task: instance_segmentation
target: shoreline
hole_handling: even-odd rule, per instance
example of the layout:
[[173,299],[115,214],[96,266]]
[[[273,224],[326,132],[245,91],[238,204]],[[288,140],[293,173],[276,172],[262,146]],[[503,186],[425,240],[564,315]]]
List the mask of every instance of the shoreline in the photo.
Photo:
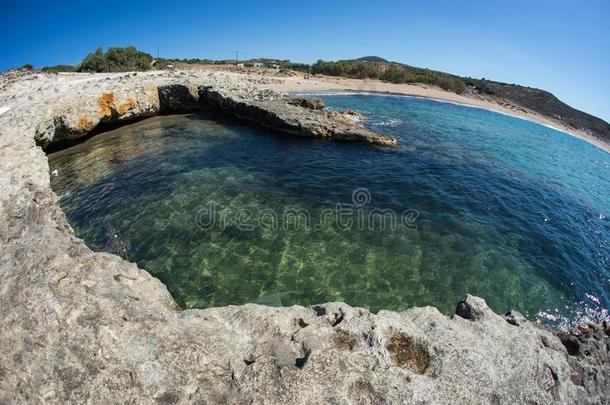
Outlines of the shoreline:
[[488,111],[535,123],[566,134],[580,138],[580,136],[577,136],[557,126],[537,121],[530,117],[521,116],[516,114],[497,110],[491,108],[449,100],[432,97],[423,96],[398,93],[392,93],[369,91],[350,91],[338,92],[329,91],[327,92],[304,92],[290,93],[299,96],[318,96],[349,95],[370,95],[392,97],[400,97],[434,101],[449,104]]
[[607,365],[610,326],[594,327],[558,333],[529,320],[514,310],[504,315],[494,313],[482,298],[468,295],[457,304],[453,315],[447,317],[431,306],[374,313],[339,302],[277,308],[253,304],[181,310],[163,283],[142,268],[111,253],[95,252],[76,236],[51,187],[48,160],[40,145],[60,138],[85,134],[99,123],[201,108],[199,101],[213,102],[239,115],[265,121],[291,118],[284,130],[306,130],[294,119],[297,114],[312,132],[337,123],[313,119],[320,115],[295,106],[265,86],[274,79],[196,72],[185,74],[181,72],[68,75],[37,74],[9,83],[0,94],[0,105],[9,101],[11,109],[0,116],[0,241],[3,260],[1,264],[0,319],[5,327],[0,330],[0,403],[45,402],[91,402],[91,397],[105,403],[142,402],[147,400],[168,403],[196,402],[313,403],[405,403],[490,402],[574,403],[584,398],[599,404],[609,395],[610,369]]
[[428,99],[467,107],[483,109],[536,123],[580,139],[610,154],[610,144],[603,141],[583,131],[572,128],[559,121],[546,117],[517,105],[504,106],[496,102],[475,97],[460,95],[427,85],[411,84],[401,84],[387,83],[375,80],[343,78],[339,77],[318,76],[308,79],[303,79],[299,77],[281,77],[279,82],[268,85],[271,89],[284,92],[307,95],[335,94],[368,94]]

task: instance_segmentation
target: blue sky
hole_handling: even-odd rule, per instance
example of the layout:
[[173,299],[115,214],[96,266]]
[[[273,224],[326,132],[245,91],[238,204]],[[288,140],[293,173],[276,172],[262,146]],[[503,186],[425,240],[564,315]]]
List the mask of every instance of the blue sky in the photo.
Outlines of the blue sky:
[[320,58],[328,60],[373,55],[413,65],[446,71],[457,74],[522,84],[549,90],[568,104],[610,121],[610,1],[434,1],[311,1],[306,2],[274,1],[189,2],[179,1],[133,1],[84,3],[72,1],[50,2],[2,0],[0,19],[1,49],[0,70],[29,63],[37,67],[61,63],[78,63],[88,53],[99,47],[134,45],[154,55],[159,44],[162,57],[232,58],[238,48],[242,57],[275,57],[310,63]]

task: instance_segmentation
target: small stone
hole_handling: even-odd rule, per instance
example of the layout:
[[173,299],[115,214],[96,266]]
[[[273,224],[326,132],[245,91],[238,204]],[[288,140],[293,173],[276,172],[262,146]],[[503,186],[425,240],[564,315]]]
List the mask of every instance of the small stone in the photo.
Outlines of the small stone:
[[467,319],[472,320],[473,318],[472,310],[470,305],[465,299],[459,302],[458,303],[456,309],[455,314],[465,319]]
[[314,110],[320,110],[325,108],[325,105],[322,99],[316,98],[300,97],[296,97],[289,100],[289,104],[290,104]]
[[523,325],[526,321],[526,319],[520,312],[513,310],[511,310],[505,314],[504,319],[510,324],[515,326],[519,326]]

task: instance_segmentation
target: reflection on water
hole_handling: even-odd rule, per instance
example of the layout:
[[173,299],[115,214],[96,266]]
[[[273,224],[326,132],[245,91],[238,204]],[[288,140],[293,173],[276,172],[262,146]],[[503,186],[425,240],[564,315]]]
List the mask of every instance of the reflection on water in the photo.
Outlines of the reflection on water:
[[[550,314],[570,312],[572,304],[591,295],[600,301],[595,307],[607,306],[610,281],[608,265],[610,226],[604,216],[609,210],[608,155],[574,139],[538,125],[484,111],[421,100],[364,96],[327,96],[327,105],[363,111],[369,118],[367,125],[401,138],[399,148],[381,148],[271,135],[249,126],[196,115],[158,117],[94,137],[84,143],[49,156],[50,167],[60,172],[51,181],[75,230],[93,248],[122,254],[161,279],[183,307],[205,307],[253,302],[269,305],[311,304],[338,300],[372,309],[402,309],[414,305],[436,305],[447,314],[465,293],[480,295],[497,311],[515,308],[534,316],[540,311]],[[329,214],[339,206],[365,216],[379,212],[417,212],[415,225],[402,223],[390,228],[345,226],[344,219]],[[281,219],[290,212],[304,212],[314,219],[324,218],[323,226],[269,226],[269,218]],[[217,207],[212,226],[201,227],[202,211],[210,221],[210,201]],[[354,190],[367,190],[368,200],[352,201]],[[247,229],[235,217],[248,213]]]

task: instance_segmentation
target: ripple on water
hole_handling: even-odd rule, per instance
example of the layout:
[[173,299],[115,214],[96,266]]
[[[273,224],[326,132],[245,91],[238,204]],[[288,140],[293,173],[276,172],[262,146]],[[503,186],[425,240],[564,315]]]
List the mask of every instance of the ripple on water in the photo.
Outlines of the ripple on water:
[[[325,102],[336,109],[350,108],[364,112],[367,125],[398,137],[402,143],[396,148],[380,148],[270,135],[266,131],[216,117],[193,115],[154,118],[95,137],[79,145],[49,156],[50,167],[60,172],[50,180],[75,231],[97,250],[114,249],[161,279],[183,307],[204,307],[255,302],[273,305],[310,304],[335,300],[376,310],[404,308],[415,305],[435,305],[448,314],[466,292],[484,297],[497,312],[513,308],[551,323],[586,311],[584,304],[602,314],[608,303],[610,280],[608,262],[610,226],[605,213],[609,212],[610,172],[608,155],[578,140],[539,125],[485,111],[425,100],[368,96],[328,96]],[[388,228],[347,226],[334,214],[339,206],[367,217],[377,210],[417,213],[415,222]],[[310,226],[286,226],[281,218],[292,211],[310,214]],[[369,194],[365,205],[352,206],[352,191],[363,188]],[[236,213],[250,215],[245,227],[235,219]]]

